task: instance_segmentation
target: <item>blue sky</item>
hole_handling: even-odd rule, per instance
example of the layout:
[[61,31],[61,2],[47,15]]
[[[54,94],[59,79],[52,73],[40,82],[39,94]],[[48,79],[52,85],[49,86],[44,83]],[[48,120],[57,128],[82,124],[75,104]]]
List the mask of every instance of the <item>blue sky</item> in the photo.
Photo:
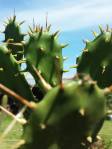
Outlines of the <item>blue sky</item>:
[[[8,17],[12,15],[13,15],[14,8],[15,9],[17,17],[19,21],[25,20],[26,22],[23,26],[23,31],[24,31],[28,30],[27,25],[28,24],[32,24],[33,17],[35,21],[35,22],[41,24],[41,25],[45,25],[45,17],[47,12],[48,14],[48,22],[53,25],[52,26],[52,31],[59,30],[61,31],[60,38],[60,42],[64,43],[68,43],[70,45],[63,51],[63,55],[69,57],[69,58],[65,63],[64,65],[65,69],[66,69],[75,64],[75,60],[76,56],[78,56],[84,47],[85,46],[83,42],[81,41],[84,39],[88,39],[92,40],[93,39],[92,32],[93,30],[99,32],[98,30],[98,26],[99,24],[103,26],[105,28],[106,24],[110,25],[111,28],[112,24],[112,0],[59,0],[55,0],[57,1],[49,0],[17,0],[19,1],[13,0],[0,0],[0,27],[2,31],[3,29],[3,21]],[[70,72],[65,74],[64,77],[68,77],[74,74],[76,70],[70,70]],[[4,38],[1,34],[0,39]]]

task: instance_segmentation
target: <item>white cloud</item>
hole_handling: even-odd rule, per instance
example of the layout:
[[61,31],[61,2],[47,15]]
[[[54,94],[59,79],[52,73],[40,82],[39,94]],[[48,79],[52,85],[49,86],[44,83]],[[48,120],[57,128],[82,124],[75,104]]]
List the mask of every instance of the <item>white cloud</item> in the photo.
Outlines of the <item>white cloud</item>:
[[53,7],[30,10],[22,11],[18,13],[18,18],[21,19],[25,19],[28,23],[32,23],[33,18],[38,21],[35,21],[41,24],[45,24],[45,17],[47,11],[48,13],[49,22],[53,25],[54,28],[59,28],[64,31],[73,30],[79,29],[92,26],[95,26],[99,24],[111,24],[112,14],[112,1],[110,0],[98,0],[100,1],[94,0],[90,0],[92,1],[86,0],[87,1],[80,0],[78,3],[78,1],[74,3],[75,2],[67,3],[67,2],[63,5],[57,7]]

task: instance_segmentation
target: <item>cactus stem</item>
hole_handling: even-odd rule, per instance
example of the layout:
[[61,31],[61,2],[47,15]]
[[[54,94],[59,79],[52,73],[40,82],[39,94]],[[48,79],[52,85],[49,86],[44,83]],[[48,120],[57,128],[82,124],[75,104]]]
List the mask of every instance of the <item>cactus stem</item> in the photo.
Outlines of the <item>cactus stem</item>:
[[18,100],[25,105],[31,109],[34,109],[36,106],[35,102],[34,104],[33,104],[29,102],[28,101],[28,100],[17,94],[13,91],[2,84],[0,84],[0,90],[1,90],[10,96],[11,96]]
[[47,91],[49,90],[52,89],[51,85],[47,83],[39,72],[35,67],[35,66],[32,65],[32,67],[35,72],[37,76],[40,80],[40,81],[42,84],[46,92]]
[[102,34],[104,31],[101,25],[99,25],[99,29]]

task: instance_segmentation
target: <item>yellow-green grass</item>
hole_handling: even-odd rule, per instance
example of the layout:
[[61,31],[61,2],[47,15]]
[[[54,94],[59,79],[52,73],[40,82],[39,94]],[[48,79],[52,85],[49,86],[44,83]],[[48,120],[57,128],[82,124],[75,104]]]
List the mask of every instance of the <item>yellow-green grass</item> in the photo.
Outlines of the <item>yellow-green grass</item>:
[[[20,140],[22,133],[22,126],[20,124],[16,123],[16,124],[10,132],[9,134],[8,132],[8,134],[2,142],[0,142],[0,149],[12,149],[13,146]],[[102,129],[101,130],[99,134],[104,141],[105,147],[105,149],[112,149],[112,121],[105,121],[105,122]],[[0,137],[3,132],[8,126],[12,121],[13,119],[4,114],[0,112]]]

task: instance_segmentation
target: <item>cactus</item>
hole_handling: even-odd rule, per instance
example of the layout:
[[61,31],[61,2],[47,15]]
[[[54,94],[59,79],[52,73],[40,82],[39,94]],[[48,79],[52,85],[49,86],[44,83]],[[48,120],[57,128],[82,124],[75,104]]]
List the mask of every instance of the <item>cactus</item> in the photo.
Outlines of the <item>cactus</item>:
[[16,59],[17,60],[21,60],[23,57],[23,52],[24,48],[21,42],[25,39],[24,38],[25,34],[21,33],[20,26],[23,22],[20,23],[16,22],[16,16],[14,15],[13,17],[8,19],[8,23],[7,21],[6,24],[5,29],[3,33],[5,34],[5,38],[4,42],[6,42],[8,49],[10,49],[12,53]]
[[105,112],[105,99],[104,95],[100,89],[98,88],[96,84],[89,80],[88,81],[82,80],[81,79],[76,81],[71,81],[68,83],[62,84],[50,90],[46,95],[42,101],[38,103],[36,108],[33,110],[29,120],[28,123],[25,128],[23,137],[25,144],[18,148],[21,149],[31,149],[35,148],[46,149],[79,149],[88,147],[83,145],[87,143],[87,140],[90,141],[94,140],[97,134],[101,124],[102,119],[104,118]]
[[112,83],[112,76],[111,78],[112,72],[111,70],[112,66],[112,56],[111,58],[112,50],[112,32],[107,26],[107,29],[106,30],[102,30],[101,26],[100,28],[101,32],[94,40],[89,42],[88,40],[86,43],[86,47],[84,49],[82,54],[77,59],[77,65],[78,63],[77,72],[80,73],[85,73],[90,75],[93,79],[94,80],[98,82],[99,87],[104,88],[110,86]]
[[30,101],[34,101],[34,98],[29,86],[24,76],[21,71],[19,64],[20,62],[18,63],[14,57],[11,53],[9,49],[7,48],[5,44],[0,46],[0,83],[4,85],[10,89],[14,91],[18,94],[22,96]]
[[48,83],[52,86],[55,86],[62,82],[63,65],[62,48],[64,48],[64,45],[62,45],[58,44],[57,37],[58,39],[58,32],[51,34],[49,30],[50,28],[51,27],[46,27],[46,29],[41,28],[37,26],[33,29],[29,29],[32,31],[29,34],[29,41],[26,43],[25,48],[25,57],[27,61],[27,65],[30,72],[34,77],[37,83],[37,85],[39,84],[39,80],[35,77],[35,73],[32,68],[32,65],[39,71],[42,76],[46,81]]
[[[5,109],[0,105],[0,109],[4,111],[11,116],[17,121],[23,124],[23,128],[22,145],[18,142],[16,147],[19,149],[32,149],[36,148],[43,149],[87,149],[95,140],[97,135],[103,124],[105,117],[106,112],[105,109],[105,91],[110,93],[111,88],[102,89],[112,84],[111,73],[111,64],[112,60],[111,55],[112,39],[111,32],[108,27],[106,31],[104,31],[100,28],[101,32],[94,40],[90,42],[86,42],[86,46],[82,54],[77,59],[77,73],[74,78],[67,82],[63,82],[62,78],[63,70],[63,61],[62,50],[65,46],[58,43],[58,32],[52,33],[50,32],[50,28],[46,22],[46,27],[44,30],[42,27],[36,26],[32,29],[30,27],[29,38],[26,42],[25,40],[23,47],[22,41],[24,40],[24,34],[22,34],[20,30],[20,25],[16,21],[16,17],[9,19],[4,31],[5,35],[5,43],[0,45],[0,91],[9,95],[22,102],[25,106],[18,114],[22,114],[27,106],[27,111],[24,112],[25,119],[21,119],[20,117],[14,115]],[[26,65],[26,71],[31,73],[34,78],[36,82],[35,86],[37,90],[36,93],[33,87],[32,91],[24,75],[24,71],[22,71],[20,64],[24,62]],[[32,93],[33,91],[35,95],[35,98]],[[88,76],[90,75],[92,79]],[[30,114],[28,113],[30,109]],[[23,59],[24,56],[25,62]]]

